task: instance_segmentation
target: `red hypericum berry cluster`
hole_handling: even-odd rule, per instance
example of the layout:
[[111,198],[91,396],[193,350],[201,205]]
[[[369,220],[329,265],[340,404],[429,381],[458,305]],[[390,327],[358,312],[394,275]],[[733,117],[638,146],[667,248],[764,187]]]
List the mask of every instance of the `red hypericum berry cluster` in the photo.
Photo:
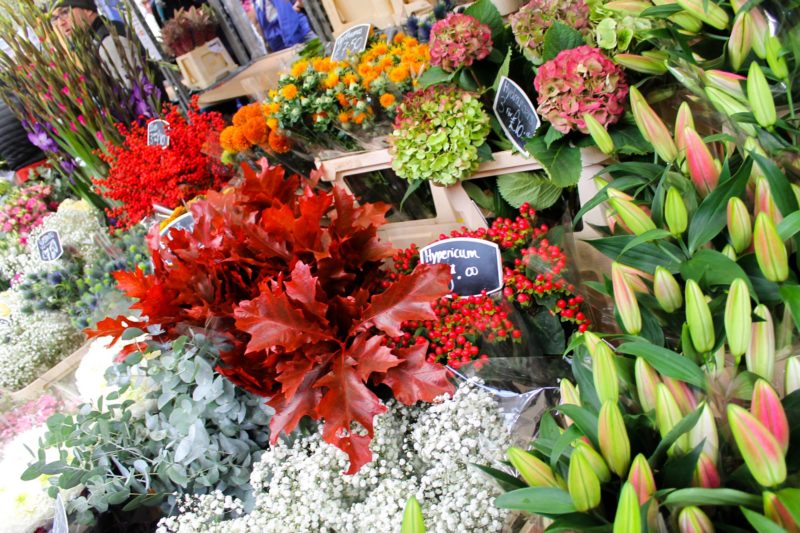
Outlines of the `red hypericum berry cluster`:
[[403,335],[390,341],[397,347],[406,347],[429,341],[428,361],[446,364],[456,369],[468,363],[473,363],[478,368],[488,360],[488,355],[481,352],[478,344],[480,339],[484,338],[491,343],[508,341],[521,342],[522,334],[509,318],[507,311],[489,295],[484,294],[460,298],[454,295],[440,299],[434,307],[434,311],[440,320],[432,321],[408,321],[402,323]]
[[195,101],[185,117],[176,106],[166,105],[162,119],[169,123],[169,145],[165,148],[148,145],[147,123],[143,120],[128,127],[121,124],[116,125],[124,138],[124,143],[119,146],[109,143],[100,157],[111,166],[107,177],[95,179],[94,182],[103,196],[121,204],[107,210],[109,217],[117,219],[117,227],[130,228],[152,212],[154,203],[173,209],[209,189],[218,189],[232,177],[231,169],[220,162],[217,152],[221,153],[218,144],[219,134],[225,125],[222,115],[214,112],[200,113]]

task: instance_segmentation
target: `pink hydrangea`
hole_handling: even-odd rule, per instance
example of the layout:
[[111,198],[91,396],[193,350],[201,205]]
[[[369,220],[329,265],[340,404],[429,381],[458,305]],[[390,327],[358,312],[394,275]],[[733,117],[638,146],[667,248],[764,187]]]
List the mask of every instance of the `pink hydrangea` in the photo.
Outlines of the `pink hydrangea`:
[[431,29],[430,52],[432,64],[439,67],[448,72],[452,72],[463,66],[471,66],[474,61],[482,60],[490,54],[493,46],[490,28],[473,17],[465,14],[451,13],[448,17],[435,23]]
[[583,46],[560,52],[554,59],[543,64],[539,69],[534,81],[534,86],[538,94],[538,111],[542,118],[548,121],[560,132],[567,133],[574,129],[588,134],[583,115],[589,113],[603,125],[613,124],[622,116],[628,91],[628,87],[621,69],[604,55],[599,49],[588,46]]
[[532,62],[537,65],[541,64],[545,32],[556,22],[560,22],[580,32],[585,38],[589,38],[591,31],[589,16],[590,10],[585,0],[531,0],[516,13],[511,16],[511,25],[516,41],[526,57]]

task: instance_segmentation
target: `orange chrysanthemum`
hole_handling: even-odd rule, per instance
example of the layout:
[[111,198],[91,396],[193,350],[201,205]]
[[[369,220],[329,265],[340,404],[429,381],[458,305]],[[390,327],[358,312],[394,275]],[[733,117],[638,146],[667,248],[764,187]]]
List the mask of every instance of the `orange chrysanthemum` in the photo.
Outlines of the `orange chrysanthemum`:
[[279,128],[279,123],[278,119],[274,118],[271,118],[267,120],[267,125],[270,129],[275,130]]
[[291,70],[291,76],[298,77],[305,73],[308,67],[309,63],[307,60],[299,60],[292,65]]
[[392,106],[396,101],[396,97],[390,93],[386,93],[380,96],[380,103],[384,108],[388,108]]
[[235,128],[231,136],[231,151],[238,152],[244,151],[249,149],[251,145],[244,133],[241,129]]
[[281,88],[281,95],[288,100],[292,100],[297,96],[298,92],[297,86],[293,84],[289,84]]
[[220,137],[220,144],[223,149],[227,151],[235,151],[233,148],[232,138],[233,134],[236,129],[236,126],[229,126],[222,130]]
[[350,117],[348,113],[343,111],[338,114],[338,119],[341,123],[345,124],[349,122],[350,121]]
[[255,118],[248,121],[241,129],[248,141],[254,145],[261,145],[267,142],[269,134],[269,130],[265,121],[263,118]]
[[392,69],[389,73],[389,78],[392,82],[399,83],[406,80],[410,76],[410,72],[408,66],[404,64],[402,64]]

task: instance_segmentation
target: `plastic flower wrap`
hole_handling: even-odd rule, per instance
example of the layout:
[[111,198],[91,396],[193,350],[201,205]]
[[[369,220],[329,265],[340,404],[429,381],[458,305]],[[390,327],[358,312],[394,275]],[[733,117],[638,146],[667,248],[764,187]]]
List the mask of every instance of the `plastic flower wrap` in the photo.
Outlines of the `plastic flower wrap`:
[[554,128],[563,133],[574,130],[589,133],[582,115],[589,114],[604,126],[617,122],[624,111],[624,103],[628,93],[628,87],[621,69],[605,56],[599,49],[588,46],[582,46],[577,48],[562,51],[552,60],[547,62],[541,66],[534,80],[534,86],[538,94],[538,110],[543,119],[551,123]]
[[478,147],[483,144],[490,130],[489,119],[476,95],[451,86],[435,86],[406,95],[400,107],[390,139],[394,156],[392,166],[397,175],[409,180],[430,180],[439,185],[451,185],[469,176],[479,164]]
[[431,32],[431,46],[430,51],[432,64],[439,67],[448,72],[452,72],[461,67],[469,67],[476,61],[482,60],[490,54],[493,46],[491,28],[469,15],[453,13],[433,25]]
[[517,42],[526,57],[536,65],[543,63],[542,55],[545,33],[554,22],[560,22],[580,32],[587,38],[590,33],[589,8],[584,0],[532,0],[511,17],[511,26]]

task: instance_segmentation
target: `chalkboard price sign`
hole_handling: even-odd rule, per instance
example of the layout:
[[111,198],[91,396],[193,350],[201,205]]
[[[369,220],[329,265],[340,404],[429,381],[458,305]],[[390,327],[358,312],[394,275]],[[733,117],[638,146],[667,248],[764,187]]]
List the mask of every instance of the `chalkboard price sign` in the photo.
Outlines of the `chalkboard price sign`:
[[169,146],[170,140],[167,130],[169,123],[161,119],[157,119],[148,123],[147,131],[148,133],[147,142],[148,146],[161,146],[164,150]]
[[533,137],[541,122],[533,105],[527,95],[518,84],[506,77],[502,77],[496,94],[493,109],[508,139],[513,143],[515,147],[527,157],[529,153],[525,149],[525,143]]
[[437,242],[420,249],[420,262],[427,264],[450,264],[452,279],[450,289],[460,296],[479,295],[484,289],[489,293],[498,291],[503,287],[501,257],[500,250],[497,244],[480,239],[470,238],[452,238]]
[[54,230],[44,232],[40,235],[37,241],[37,247],[40,258],[43,262],[52,262],[58,260],[63,254],[63,249],[58,232]]
[[371,27],[371,24],[360,24],[350,28],[344,32],[336,39],[331,57],[332,61],[344,61],[350,56],[365,51]]

